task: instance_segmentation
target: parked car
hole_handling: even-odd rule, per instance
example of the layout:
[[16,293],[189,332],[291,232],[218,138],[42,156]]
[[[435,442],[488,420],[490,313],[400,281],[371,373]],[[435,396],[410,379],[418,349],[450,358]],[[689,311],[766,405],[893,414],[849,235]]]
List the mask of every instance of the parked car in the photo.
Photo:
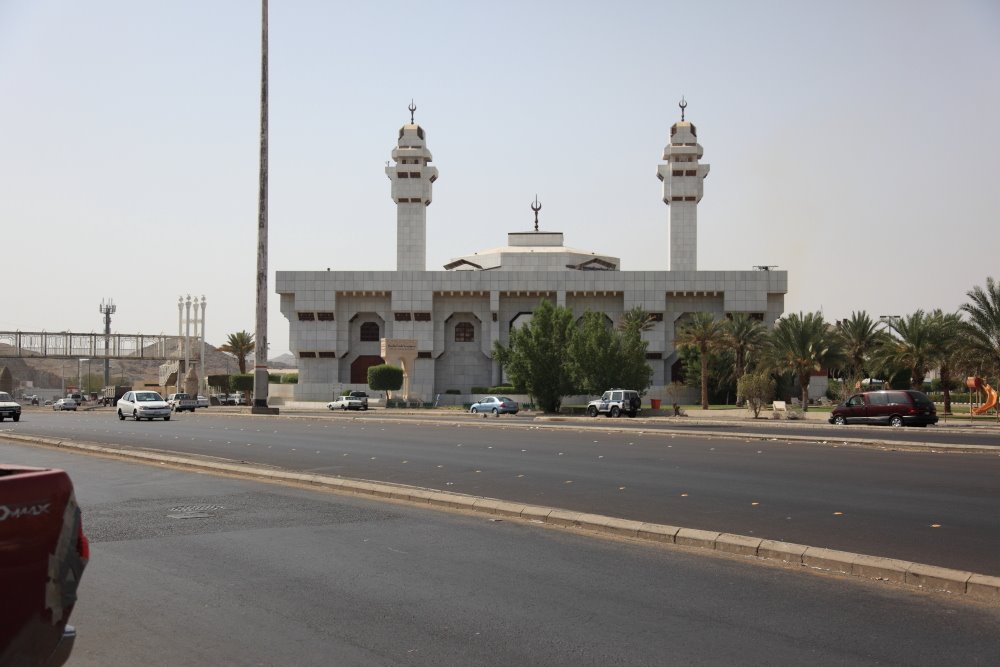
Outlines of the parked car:
[[151,420],[157,418],[161,418],[165,421],[169,421],[171,417],[171,410],[169,405],[156,391],[128,391],[118,402],[117,416],[121,421],[130,416],[136,421],[143,419]]
[[613,389],[603,393],[602,398],[588,402],[587,413],[590,417],[595,417],[599,414],[605,414],[610,417],[618,417],[625,413],[630,417],[635,417],[639,413],[641,405],[641,398],[636,390]]
[[9,393],[5,392],[0,392],[0,423],[6,418],[10,418],[15,422],[19,421],[21,413],[21,405],[15,401]]
[[342,410],[358,410],[367,409],[367,400],[363,403],[361,398],[348,394],[349,395],[344,395],[333,401],[327,404],[327,408],[331,410],[341,409]]
[[58,411],[69,410],[76,411],[78,406],[77,402],[71,398],[61,398],[52,405],[53,409]]
[[504,414],[516,414],[519,410],[519,404],[512,399],[505,397],[488,396],[475,403],[470,406],[470,412],[474,414],[481,413],[491,413],[495,415]]
[[210,403],[209,399],[206,397],[201,395],[197,395],[196,399],[198,408],[205,408],[209,407]]
[[924,393],[914,390],[885,390],[858,393],[833,409],[828,421],[833,424],[841,425],[854,423],[871,424],[885,424],[893,426],[913,425],[920,426],[937,423],[936,406]]

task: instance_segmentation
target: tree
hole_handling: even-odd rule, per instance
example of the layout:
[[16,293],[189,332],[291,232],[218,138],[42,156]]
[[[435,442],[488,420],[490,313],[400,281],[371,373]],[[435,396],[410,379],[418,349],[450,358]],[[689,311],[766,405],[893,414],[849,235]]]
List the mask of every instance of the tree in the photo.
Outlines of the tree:
[[731,318],[726,321],[725,330],[725,338],[734,355],[733,378],[738,384],[741,377],[747,372],[751,362],[752,355],[763,347],[767,339],[767,331],[762,322],[752,317],[747,313],[740,312],[733,314]]
[[837,331],[844,354],[845,384],[849,391],[862,379],[873,365],[873,361],[881,348],[887,341],[887,335],[878,328],[878,321],[873,321],[866,311],[851,312],[851,317],[837,323]]
[[639,307],[635,307],[624,314],[618,333],[621,345],[621,356],[619,381],[616,386],[634,389],[642,395],[652,382],[653,371],[646,360],[648,343],[642,339],[642,332],[652,328],[653,321],[650,315]]
[[374,391],[384,391],[387,401],[389,397],[388,391],[397,391],[402,387],[404,379],[404,373],[402,368],[386,364],[372,365],[367,370],[368,387]]
[[882,356],[883,364],[908,369],[910,375],[909,380],[911,389],[923,389],[923,381],[934,359],[936,339],[936,322],[921,309],[911,314],[894,320],[892,325],[896,335],[883,347]]
[[701,363],[701,376],[700,380],[701,396],[701,405],[703,410],[708,410],[708,370],[709,354],[723,344],[725,340],[725,325],[722,321],[716,320],[711,313],[695,313],[685,322],[681,325],[676,335],[675,346],[690,346],[697,349]]
[[769,373],[762,370],[745,374],[737,381],[737,402],[745,402],[757,419],[764,405],[773,399],[775,388],[775,382]]
[[573,393],[574,389],[569,353],[569,346],[575,331],[573,313],[567,308],[557,306],[547,300],[542,300],[539,306],[534,310],[532,320],[525,325],[510,331],[509,346],[505,347],[498,341],[494,342],[493,350],[494,356],[514,384],[527,390],[536,400],[545,412],[558,412],[563,396]]
[[791,314],[779,320],[771,334],[767,360],[767,364],[771,369],[791,372],[798,381],[803,409],[808,410],[808,385],[812,374],[825,368],[835,368],[843,362],[843,356],[835,330],[828,326],[821,313]]
[[234,355],[237,360],[240,372],[242,374],[246,373],[247,356],[255,349],[254,335],[245,331],[229,334],[226,343],[218,348],[221,351]]
[[933,363],[937,364],[939,371],[941,388],[943,392],[943,412],[951,415],[951,398],[950,393],[954,386],[953,373],[957,365],[961,365],[963,359],[966,355],[966,346],[962,341],[961,333],[963,328],[963,323],[958,313],[945,313],[939,308],[930,313],[933,329],[933,340],[931,358]]
[[591,394],[599,394],[612,387],[623,386],[619,381],[621,369],[622,355],[621,337],[612,328],[606,316],[602,312],[587,311],[571,337],[569,353],[569,364],[575,388],[584,393]]
[[968,322],[965,326],[970,346],[983,357],[988,369],[994,373],[1000,373],[1000,282],[996,282],[992,277],[988,277],[985,288],[976,286],[966,294],[970,301],[962,305],[960,310],[968,316]]
[[640,306],[636,306],[624,312],[617,328],[623,332],[632,330],[636,330],[640,332],[648,331],[652,329],[655,323],[651,315]]

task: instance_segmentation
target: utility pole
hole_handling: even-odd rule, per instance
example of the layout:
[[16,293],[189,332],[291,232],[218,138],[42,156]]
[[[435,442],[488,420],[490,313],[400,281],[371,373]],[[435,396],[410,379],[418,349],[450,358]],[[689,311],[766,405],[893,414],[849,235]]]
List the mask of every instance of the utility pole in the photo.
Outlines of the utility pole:
[[277,414],[277,408],[268,408],[267,327],[267,258],[268,240],[267,236],[268,190],[268,0],[262,0],[261,65],[260,109],[260,149],[259,172],[258,222],[257,271],[254,384],[252,413],[263,414]]
[[100,306],[100,311],[104,316],[105,327],[104,350],[104,365],[103,380],[104,386],[110,385],[110,337],[111,317],[116,311],[116,307],[113,302],[109,297],[106,304],[103,299]]

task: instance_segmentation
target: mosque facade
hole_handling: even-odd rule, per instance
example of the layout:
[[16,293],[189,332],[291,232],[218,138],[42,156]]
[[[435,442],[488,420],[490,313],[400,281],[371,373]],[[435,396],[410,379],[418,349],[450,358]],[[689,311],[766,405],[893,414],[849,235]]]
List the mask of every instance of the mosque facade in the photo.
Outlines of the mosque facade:
[[622,271],[619,258],[564,246],[563,232],[539,231],[537,198],[534,230],[509,233],[505,245],[454,258],[440,270],[426,271],[427,213],[438,171],[432,163],[424,129],[412,120],[401,128],[386,171],[397,210],[397,267],[395,271],[278,271],[275,280],[282,314],[289,320],[291,351],[297,359],[300,377],[294,391],[294,401],[329,400],[333,390],[366,387],[368,366],[385,362],[405,368],[404,395],[426,401],[446,392],[472,393],[472,388],[501,384],[503,372],[491,355],[494,341],[507,345],[510,331],[528,320],[543,298],[570,309],[579,318],[588,310],[604,312],[614,323],[636,305],[651,314],[652,326],[642,336],[648,344],[647,361],[653,371],[651,396],[662,395],[664,387],[680,377],[680,363],[674,344],[675,331],[686,315],[705,311],[720,318],[743,311],[771,326],[783,311],[788,273],[760,266],[752,270],[706,271],[697,270],[697,211],[710,165],[702,163],[703,151],[694,125],[685,119],[683,102],[680,121],[673,124],[657,174],[663,185],[663,201],[668,207],[669,244],[668,265],[664,270]]

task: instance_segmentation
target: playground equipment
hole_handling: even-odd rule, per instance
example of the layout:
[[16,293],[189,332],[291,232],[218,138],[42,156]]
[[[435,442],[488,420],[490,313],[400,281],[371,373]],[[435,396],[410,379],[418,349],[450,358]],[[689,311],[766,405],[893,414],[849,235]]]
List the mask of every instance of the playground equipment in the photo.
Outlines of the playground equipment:
[[986,396],[986,400],[982,405],[971,410],[973,415],[981,415],[985,414],[990,410],[996,407],[998,400],[998,392],[981,378],[976,376],[966,378],[966,385],[970,390],[974,389],[978,392],[983,392]]

